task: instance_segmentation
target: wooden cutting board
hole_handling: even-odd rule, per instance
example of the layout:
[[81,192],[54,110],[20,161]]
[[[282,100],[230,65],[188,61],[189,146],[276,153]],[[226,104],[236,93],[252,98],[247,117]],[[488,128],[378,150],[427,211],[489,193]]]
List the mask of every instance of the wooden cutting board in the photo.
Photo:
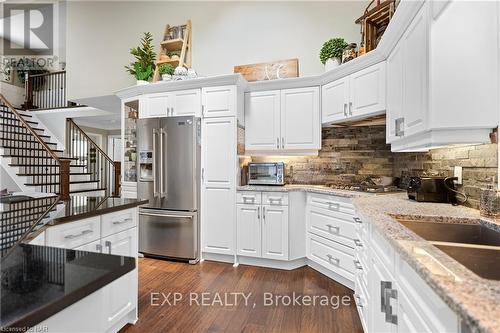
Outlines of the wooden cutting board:
[[234,67],[234,73],[239,73],[243,75],[248,82],[257,81],[272,80],[284,78],[298,77],[299,75],[298,58],[293,59],[281,60],[263,63],[240,65]]

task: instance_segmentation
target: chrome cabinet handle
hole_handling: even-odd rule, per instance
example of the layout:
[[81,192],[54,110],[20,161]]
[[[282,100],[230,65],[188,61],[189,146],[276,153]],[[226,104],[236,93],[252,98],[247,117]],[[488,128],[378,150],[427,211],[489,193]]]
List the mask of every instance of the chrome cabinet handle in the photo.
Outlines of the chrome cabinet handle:
[[385,313],[385,321],[393,324],[397,325],[398,320],[396,315],[392,313],[392,307],[390,304],[390,299],[392,298],[397,299],[397,290],[392,289],[392,281],[381,281],[381,312]]
[[332,255],[328,254],[327,257],[329,262],[330,262],[334,261],[335,263],[333,264],[338,265],[339,265],[340,261],[340,259],[338,258],[334,258]]
[[283,150],[284,148],[284,137],[282,137],[281,146]]
[[340,233],[340,228],[339,226],[335,226],[330,224],[325,225],[328,227],[330,233],[330,229],[335,229],[336,231],[336,233]]
[[345,102],[343,105],[343,112],[345,117],[347,117],[347,105]]
[[268,200],[271,205],[275,203],[273,202],[278,202],[276,203],[281,204],[282,200],[281,198],[268,198]]
[[353,260],[354,264],[356,269],[361,270],[363,270],[363,268],[359,260]]
[[94,233],[93,232],[93,231],[89,229],[90,230],[83,230],[81,233],[77,234],[73,234],[67,235],[63,238],[68,239],[72,239],[84,236],[88,234]]
[[[328,203],[328,208],[329,210],[333,210],[338,211],[340,209],[340,205],[339,203],[329,202]],[[332,208],[333,207],[335,208]]]
[[257,212],[258,216],[257,216],[260,221],[260,205],[257,209]]
[[255,204],[255,198],[253,197],[247,197],[243,196],[242,199],[243,197],[243,201],[245,204],[249,202],[253,204],[254,202]]
[[395,136],[400,137],[404,136],[404,117],[400,117],[400,118],[395,119]]
[[352,110],[352,104],[354,103],[350,102],[349,103],[349,108],[348,108],[349,110],[349,114],[352,116],[353,115]]
[[203,118],[205,117],[204,112],[205,107],[202,103],[201,108],[201,114]]
[[357,217],[354,217],[353,220],[357,223],[363,224],[361,223],[363,223],[361,219]]
[[262,207],[262,212],[263,220],[265,220],[265,207]]
[[112,251],[112,245],[111,241],[106,241],[105,244],[106,247],[108,247],[108,254],[113,254],[111,253]]
[[100,244],[96,244],[96,251],[99,251],[97,252],[102,253],[102,245]]
[[278,137],[277,139],[277,147],[279,150],[280,146],[280,141]]
[[355,239],[354,241],[355,245],[359,247],[363,247],[363,246],[362,242],[358,239]]
[[111,222],[114,224],[112,225],[118,225],[130,222],[132,221],[132,218],[125,218],[127,219],[116,221]]
[[202,168],[201,177],[203,183],[204,181],[204,168]]

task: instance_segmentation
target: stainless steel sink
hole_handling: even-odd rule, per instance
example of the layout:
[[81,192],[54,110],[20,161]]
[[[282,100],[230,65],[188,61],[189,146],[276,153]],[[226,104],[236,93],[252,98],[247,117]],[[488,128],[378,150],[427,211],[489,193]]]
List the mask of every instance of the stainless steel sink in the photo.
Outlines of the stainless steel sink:
[[500,233],[479,224],[438,223],[429,221],[407,220],[397,220],[406,227],[414,232],[421,237],[430,241],[447,242],[473,244],[483,245],[500,246]]
[[426,220],[397,219],[397,221],[421,237],[431,242],[435,246],[478,275],[487,279],[500,280],[500,233],[483,225],[477,224],[439,223]]

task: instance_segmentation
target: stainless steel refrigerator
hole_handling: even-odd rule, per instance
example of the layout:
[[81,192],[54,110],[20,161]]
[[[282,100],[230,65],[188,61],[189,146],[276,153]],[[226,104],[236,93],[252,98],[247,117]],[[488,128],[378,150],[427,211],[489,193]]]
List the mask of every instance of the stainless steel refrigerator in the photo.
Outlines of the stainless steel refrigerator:
[[139,251],[146,256],[186,260],[193,264],[199,261],[199,244],[200,233],[199,218],[200,196],[200,157],[201,119],[191,116],[178,117],[141,119],[137,123],[138,150],[139,156],[137,160],[138,180],[138,198],[149,198],[149,203],[140,207],[139,212]]

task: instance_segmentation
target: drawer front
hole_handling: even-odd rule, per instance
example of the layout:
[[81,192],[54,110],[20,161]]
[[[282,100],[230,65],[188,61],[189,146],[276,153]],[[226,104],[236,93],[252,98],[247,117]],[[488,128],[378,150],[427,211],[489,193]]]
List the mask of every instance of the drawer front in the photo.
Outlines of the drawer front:
[[333,212],[329,210],[316,207],[308,207],[306,211],[306,222],[307,220],[308,231],[317,235],[325,237],[331,240],[339,242],[352,248],[355,247],[354,239],[356,239],[356,234],[355,223],[350,215],[338,212]]
[[237,191],[237,203],[246,204],[255,204],[260,205],[261,203],[261,192],[255,191]]
[[335,196],[330,195],[308,194],[307,205],[311,207],[316,207],[321,208],[354,216],[355,212],[353,204],[351,202],[351,198],[346,198]]
[[82,245],[76,248],[73,249],[76,250],[83,251],[100,253],[104,252],[102,250],[101,242],[102,241],[98,240],[96,241]]
[[46,241],[46,246],[59,247],[72,249],[80,246],[100,239],[101,235],[100,230],[100,217],[93,217],[86,219],[67,223],[47,228],[45,233]]
[[341,244],[329,241],[320,237],[309,234],[308,237],[308,259],[312,260],[319,264],[351,281],[354,281],[354,275],[355,269],[353,257],[351,251],[353,250]]
[[269,205],[277,205],[279,206],[284,205],[288,205],[288,193],[284,192],[263,192],[262,195],[262,204]]
[[126,210],[107,214],[101,216],[102,236],[103,237],[120,232],[127,229],[137,226],[137,218],[135,209]]

